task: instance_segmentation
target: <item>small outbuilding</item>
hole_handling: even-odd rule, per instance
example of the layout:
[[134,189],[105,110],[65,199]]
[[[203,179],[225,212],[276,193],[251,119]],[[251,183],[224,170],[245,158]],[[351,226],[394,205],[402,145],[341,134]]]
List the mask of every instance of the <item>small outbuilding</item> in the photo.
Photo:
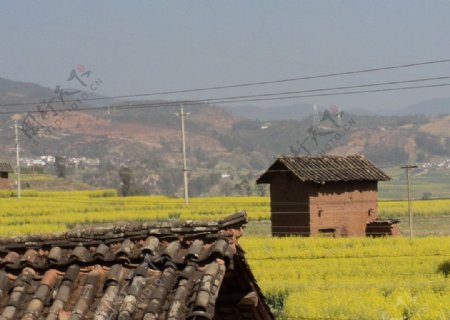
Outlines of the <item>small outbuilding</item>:
[[397,233],[398,227],[392,225],[399,224],[397,220],[390,221],[391,225],[387,226],[378,220],[378,181],[388,181],[390,177],[366,158],[360,155],[341,156],[331,155],[321,156],[281,156],[257,180],[257,184],[270,184],[272,233],[274,236],[293,235],[309,236],[322,234],[335,237],[356,236],[365,236],[368,229],[373,236],[376,227],[383,225],[382,232],[388,236],[387,230]]
[[6,189],[10,187],[9,182],[9,173],[13,173],[14,172],[10,164],[11,163],[1,162],[0,163],[0,189]]

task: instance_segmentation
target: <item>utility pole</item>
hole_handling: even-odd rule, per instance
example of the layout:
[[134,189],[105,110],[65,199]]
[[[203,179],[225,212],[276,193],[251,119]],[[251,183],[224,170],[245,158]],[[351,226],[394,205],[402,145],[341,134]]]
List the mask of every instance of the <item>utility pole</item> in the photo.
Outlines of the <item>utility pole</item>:
[[19,140],[18,129],[17,120],[15,120],[15,124],[14,126],[15,130],[15,134],[16,152],[16,164],[17,184],[17,199],[19,200],[21,197],[21,189],[20,170],[20,166],[19,147]]
[[401,166],[401,168],[406,170],[407,185],[407,189],[408,207],[409,221],[410,237],[412,240],[413,236],[413,216],[411,198],[411,183],[410,170],[418,168],[417,165],[403,165],[405,166]]
[[184,108],[182,104],[180,106],[179,105],[180,109],[179,115],[181,124],[182,144],[183,164],[183,169],[184,189],[184,195],[185,205],[189,204],[188,187],[187,164],[186,157],[186,150],[185,133],[185,129],[184,120],[186,115],[184,112]]

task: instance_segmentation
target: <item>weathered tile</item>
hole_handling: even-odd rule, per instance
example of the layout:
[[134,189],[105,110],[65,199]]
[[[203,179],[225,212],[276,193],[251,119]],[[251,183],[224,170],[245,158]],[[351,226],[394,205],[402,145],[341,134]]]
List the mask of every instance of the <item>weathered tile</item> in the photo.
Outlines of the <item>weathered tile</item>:
[[[238,213],[220,221],[197,221],[132,224],[84,227],[77,230],[51,235],[33,235],[0,240],[0,297],[4,303],[0,308],[0,320],[12,320],[18,318],[23,320],[56,319],[70,320],[93,319],[103,320],[120,319],[163,319],[178,320],[195,317],[205,319],[215,318],[221,320],[226,318],[215,312],[219,293],[228,265],[233,266],[228,272],[234,271],[234,259],[243,252],[236,250],[239,229],[246,221],[246,213]],[[263,308],[268,316],[259,319],[271,319],[271,313]],[[256,291],[258,301],[262,299],[261,291]],[[251,271],[245,266],[238,273]],[[235,313],[237,306],[229,306]],[[249,283],[249,287],[257,286]]]

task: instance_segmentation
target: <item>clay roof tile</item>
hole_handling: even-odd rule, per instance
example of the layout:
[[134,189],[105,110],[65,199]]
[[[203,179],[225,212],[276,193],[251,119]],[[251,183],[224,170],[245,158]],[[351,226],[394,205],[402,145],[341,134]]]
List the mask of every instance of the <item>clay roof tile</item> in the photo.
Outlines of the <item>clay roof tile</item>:
[[[123,319],[162,319],[179,320],[194,316],[212,319],[216,311],[215,307],[226,270],[233,272],[223,260],[236,260],[242,252],[236,250],[237,243],[229,244],[235,234],[231,231],[240,229],[247,221],[245,213],[239,213],[218,221],[190,221],[173,223],[110,225],[97,227],[86,226],[79,230],[49,235],[34,235],[0,239],[1,252],[0,271],[0,319],[12,319],[19,318],[33,320],[44,318],[51,320],[64,319],[93,319],[106,320],[116,317]],[[272,319],[259,292],[258,315],[263,309],[267,317],[260,319]],[[236,312],[240,312],[236,305],[229,305]],[[254,278],[247,276],[243,282]],[[251,271],[245,269],[236,274]]]

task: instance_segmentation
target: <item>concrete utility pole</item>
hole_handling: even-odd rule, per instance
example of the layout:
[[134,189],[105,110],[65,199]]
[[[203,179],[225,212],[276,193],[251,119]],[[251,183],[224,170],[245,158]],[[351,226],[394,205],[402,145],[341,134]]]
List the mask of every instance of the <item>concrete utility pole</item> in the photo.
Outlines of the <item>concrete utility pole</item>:
[[21,189],[20,170],[20,166],[19,147],[19,140],[18,129],[17,120],[15,120],[14,124],[15,133],[16,153],[16,164],[17,184],[17,199],[19,200],[21,196]]
[[401,168],[406,170],[407,185],[407,189],[408,207],[409,221],[410,237],[412,240],[413,236],[413,216],[411,198],[411,183],[410,170],[418,168],[418,166],[416,165],[403,165],[405,166],[401,166]]
[[179,115],[181,124],[182,144],[183,164],[183,169],[184,189],[184,198],[186,206],[189,203],[188,188],[187,163],[186,158],[186,150],[185,133],[185,129],[184,120],[186,115],[184,112],[184,108],[182,104],[180,106],[180,110]]

